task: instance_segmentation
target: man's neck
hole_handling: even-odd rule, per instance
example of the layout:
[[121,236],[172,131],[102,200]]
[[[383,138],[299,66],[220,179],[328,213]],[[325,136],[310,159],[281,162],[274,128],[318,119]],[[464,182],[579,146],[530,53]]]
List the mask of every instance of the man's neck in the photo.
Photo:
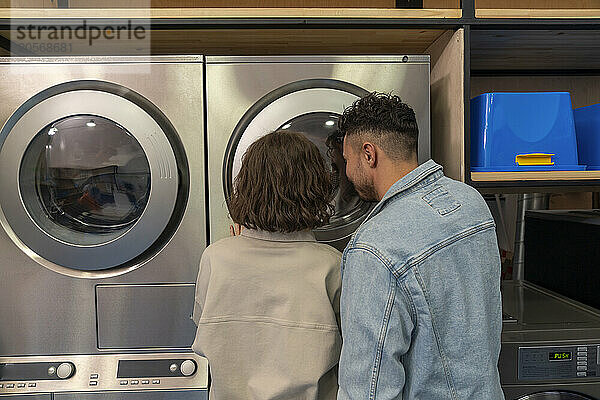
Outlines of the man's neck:
[[380,201],[393,184],[418,167],[418,162],[415,160],[405,162],[391,163],[383,169],[380,173],[379,179],[375,179],[375,190]]

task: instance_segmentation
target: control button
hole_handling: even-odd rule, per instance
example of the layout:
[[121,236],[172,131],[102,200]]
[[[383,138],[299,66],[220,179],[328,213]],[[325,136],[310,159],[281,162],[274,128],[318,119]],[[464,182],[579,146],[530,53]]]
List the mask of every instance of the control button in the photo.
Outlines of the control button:
[[25,383],[18,383],[17,386],[19,388],[23,388],[25,387]]
[[178,365],[174,363],[172,364],[171,364],[169,368],[171,372],[173,372],[177,371],[178,367]]
[[98,379],[99,375],[98,377],[98,374],[91,374],[90,377],[90,379]]
[[577,351],[586,351],[587,353],[587,347],[585,346],[583,347],[577,347]]
[[588,360],[587,356],[578,356],[577,359],[579,361],[586,361]]
[[57,369],[53,366],[51,366],[50,368],[49,366],[47,373],[51,376],[55,374],[56,370]]
[[152,384],[160,384],[160,380],[152,380]]
[[139,383],[139,381],[137,380],[131,380],[131,385],[138,385]]
[[193,374],[196,370],[196,365],[194,361],[190,360],[186,360],[184,361],[183,361],[180,368],[181,372],[184,376],[189,376]]
[[1,382],[0,384],[0,388],[3,388],[3,384]]
[[580,377],[586,377],[587,375],[587,373],[585,372],[577,372],[577,376]]
[[98,382],[96,381],[90,381],[89,384],[89,386],[97,386],[98,384]]
[[149,380],[142,380],[141,383],[144,384],[149,384]]
[[587,365],[587,361],[577,361],[577,365]]
[[14,388],[14,384],[10,383],[8,384],[6,384],[6,388],[10,389],[13,388]]
[[61,379],[66,379],[70,377],[73,374],[74,370],[74,366],[70,363],[61,363],[57,369],[56,372],[57,376]]
[[36,383],[29,383],[28,386],[31,387],[36,387],[37,386]]
[[587,366],[577,366],[577,371],[587,371]]
[[128,381],[126,380],[121,380],[120,383],[120,385],[127,385],[128,383]]
[[583,352],[579,351],[577,352],[577,356],[586,356],[587,358],[587,353],[588,355],[587,351]]

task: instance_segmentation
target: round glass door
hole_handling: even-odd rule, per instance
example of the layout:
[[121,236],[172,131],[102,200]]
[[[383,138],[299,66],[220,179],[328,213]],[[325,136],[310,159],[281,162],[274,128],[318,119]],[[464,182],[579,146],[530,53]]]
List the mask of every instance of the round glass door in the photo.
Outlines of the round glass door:
[[23,202],[29,214],[44,231],[58,240],[77,245],[97,245],[119,237],[139,220],[147,204],[151,185],[149,164],[145,154],[139,143],[126,129],[115,122],[103,117],[92,115],[78,115],[63,118],[43,128],[33,139],[25,152],[21,164],[19,180]]
[[586,396],[575,393],[568,392],[550,391],[545,391],[547,392],[542,392],[529,395],[519,398],[519,400],[594,400],[590,397]]
[[51,87],[31,98],[12,115],[2,129],[0,140],[0,222],[10,238],[26,254],[40,264],[65,275],[87,278],[115,276],[138,268],[168,242],[182,218],[188,194],[189,176],[183,148],[174,129],[162,112],[141,95],[115,84],[97,81],[76,81]]
[[245,113],[232,134],[225,155],[223,170],[225,197],[228,198],[232,188],[232,183],[240,168],[243,155],[251,143],[271,131],[285,129],[303,134],[317,146],[329,167],[335,193],[334,206],[334,214],[327,225],[314,230],[317,240],[343,250],[353,233],[375,204],[364,202],[360,199],[345,174],[345,164],[342,155],[343,140],[337,129],[337,122],[343,109],[368,92],[358,86],[345,82],[332,79],[310,79],[290,83],[274,90],[261,98]]

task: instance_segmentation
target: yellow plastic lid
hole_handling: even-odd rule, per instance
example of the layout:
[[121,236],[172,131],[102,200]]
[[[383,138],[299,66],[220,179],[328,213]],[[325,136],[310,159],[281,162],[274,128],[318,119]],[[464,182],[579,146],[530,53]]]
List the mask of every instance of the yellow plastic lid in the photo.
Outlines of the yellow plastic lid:
[[517,155],[515,160],[517,165],[522,166],[542,166],[555,165],[551,158],[556,154],[536,153],[531,153],[529,154],[521,154]]

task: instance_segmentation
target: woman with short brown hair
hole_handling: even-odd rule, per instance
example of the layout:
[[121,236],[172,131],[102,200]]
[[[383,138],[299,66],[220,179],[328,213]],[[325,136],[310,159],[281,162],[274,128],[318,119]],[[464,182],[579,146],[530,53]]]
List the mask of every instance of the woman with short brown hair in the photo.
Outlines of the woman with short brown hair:
[[196,299],[193,318],[198,327],[193,349],[208,358],[212,377],[210,400],[335,399],[337,390],[336,370],[341,344],[339,328],[340,253],[332,247],[316,242],[311,230],[327,223],[332,212],[332,193],[329,173],[318,148],[301,134],[279,130],[260,138],[249,147],[243,158],[240,171],[234,182],[234,191],[228,203],[232,220],[243,227],[241,234],[218,241],[207,248],[202,256],[196,289]]

